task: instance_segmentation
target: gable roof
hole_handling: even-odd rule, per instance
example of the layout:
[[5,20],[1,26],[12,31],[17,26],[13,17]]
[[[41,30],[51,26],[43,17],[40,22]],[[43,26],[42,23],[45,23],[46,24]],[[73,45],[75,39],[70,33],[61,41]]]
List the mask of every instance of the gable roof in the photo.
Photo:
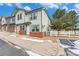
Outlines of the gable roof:
[[34,9],[26,13],[26,14],[39,11],[43,9],[43,7],[39,7],[41,8]]
[[25,15],[28,11],[29,13],[29,10],[27,10],[19,8],[16,7],[14,11],[13,11],[11,16],[15,16],[18,11],[21,10],[25,12]]
[[46,8],[44,10],[48,17],[51,22],[51,17],[49,16]]
[[15,16],[18,11],[20,10],[24,11],[26,15],[30,13],[39,11],[44,10],[47,15],[49,19],[50,20],[51,20],[50,16],[49,16],[47,11],[46,8],[42,7],[36,9],[29,11],[31,10],[27,10],[19,8],[16,7],[12,14],[12,16]]
[[51,20],[50,16],[49,16],[46,8],[42,7],[35,9],[28,12],[25,14],[29,14],[30,13],[39,11],[44,10],[47,15],[49,19],[50,20]]

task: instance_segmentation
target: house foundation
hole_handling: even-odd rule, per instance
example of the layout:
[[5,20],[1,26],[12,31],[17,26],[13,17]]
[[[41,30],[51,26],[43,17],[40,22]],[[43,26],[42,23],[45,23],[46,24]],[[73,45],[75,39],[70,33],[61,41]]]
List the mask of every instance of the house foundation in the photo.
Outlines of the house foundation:
[[46,32],[30,32],[30,36],[34,37],[38,37],[41,38],[46,36]]

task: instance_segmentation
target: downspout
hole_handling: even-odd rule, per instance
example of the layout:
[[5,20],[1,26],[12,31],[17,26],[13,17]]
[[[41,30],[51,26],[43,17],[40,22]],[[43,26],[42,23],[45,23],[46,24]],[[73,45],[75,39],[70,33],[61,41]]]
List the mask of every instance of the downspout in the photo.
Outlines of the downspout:
[[[42,10],[41,13],[41,34],[43,30],[42,29]],[[43,37],[43,34],[42,35]]]
[[42,10],[41,12],[41,33],[42,31]]
[[24,30],[26,35],[27,33],[26,34],[27,30],[26,32],[26,26],[25,21],[26,13],[24,16]]
[[17,26],[16,22],[17,18],[16,20],[16,15],[14,16],[15,18],[15,23],[14,21],[15,25],[15,29],[17,35]]
[[15,21],[16,33],[17,35],[19,32],[18,25],[16,20],[18,20],[16,16],[18,15],[15,15]]

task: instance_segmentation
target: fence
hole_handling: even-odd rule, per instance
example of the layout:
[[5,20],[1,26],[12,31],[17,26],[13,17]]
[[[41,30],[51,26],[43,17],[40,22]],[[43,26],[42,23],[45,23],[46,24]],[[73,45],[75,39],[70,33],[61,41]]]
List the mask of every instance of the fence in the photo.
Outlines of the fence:
[[[68,34],[75,35],[79,35],[79,31],[59,31],[59,36],[60,35],[70,35]],[[53,30],[51,31],[50,32],[50,36],[55,35],[57,35],[58,33],[58,31]]]

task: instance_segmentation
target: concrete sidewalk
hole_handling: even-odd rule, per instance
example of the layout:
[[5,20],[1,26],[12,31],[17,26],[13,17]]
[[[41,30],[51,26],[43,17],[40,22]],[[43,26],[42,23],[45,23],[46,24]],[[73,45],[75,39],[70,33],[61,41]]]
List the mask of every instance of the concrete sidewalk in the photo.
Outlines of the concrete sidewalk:
[[[57,43],[54,43],[50,41],[44,40],[45,41],[41,40],[41,42],[33,41],[37,39],[30,40],[29,36],[28,38],[27,36],[26,39],[21,39],[25,36],[22,36],[22,37],[17,34],[13,33],[12,34],[7,32],[0,32],[0,38],[3,39],[4,37],[5,41],[9,41],[19,46],[20,46],[29,51],[31,51],[38,54],[42,56],[52,56],[61,55],[65,55],[64,50],[60,47],[59,47]],[[31,39],[32,39],[32,38],[31,37]]]

